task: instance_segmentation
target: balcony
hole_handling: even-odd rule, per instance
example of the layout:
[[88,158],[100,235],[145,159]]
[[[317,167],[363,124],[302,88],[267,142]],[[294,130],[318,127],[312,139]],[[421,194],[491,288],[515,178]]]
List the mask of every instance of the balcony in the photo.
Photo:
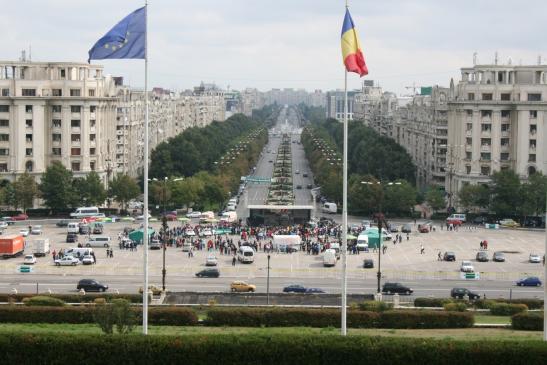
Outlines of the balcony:
[[504,137],[509,137],[510,135],[510,131],[508,130],[506,131],[501,131],[501,136]]
[[72,141],[71,142],[71,147],[80,147],[81,145],[81,141],[79,140],[74,140]]
[[491,129],[487,129],[489,130],[481,130],[481,136],[490,136],[491,134]]
[[510,145],[508,144],[503,144],[500,146],[500,150],[504,152],[508,152],[510,149]]
[[468,137],[472,137],[472,130],[466,130],[465,132],[465,136]]
[[480,151],[483,152],[490,152],[491,150],[491,145],[485,144],[486,145],[481,145]]
[[81,128],[79,127],[71,127],[71,132],[74,133],[81,133]]
[[465,151],[468,152],[472,152],[472,145],[465,145]]

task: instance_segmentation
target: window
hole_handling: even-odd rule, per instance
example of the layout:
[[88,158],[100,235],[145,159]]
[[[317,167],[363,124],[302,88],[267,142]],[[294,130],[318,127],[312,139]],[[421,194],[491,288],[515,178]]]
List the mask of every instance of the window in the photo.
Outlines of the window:
[[63,69],[60,70],[60,75],[61,79],[64,79],[66,76],[66,71]]
[[71,167],[72,167],[72,171],[80,171],[80,162],[72,162]]
[[26,127],[28,128],[32,128],[33,124],[33,120],[31,119],[27,119],[26,122]]
[[26,105],[25,108],[25,112],[28,113],[32,113],[33,109],[33,106],[31,105]]
[[0,172],[6,172],[8,171],[7,164],[8,163],[0,163]]
[[467,108],[466,113],[468,117],[472,117],[473,114],[473,110],[469,109],[468,110]]
[[3,156],[8,156],[9,154],[9,149],[3,148],[1,149],[0,150],[0,155]]
[[22,96],[36,96],[36,89],[24,89],[26,88],[22,89]]
[[471,172],[471,166],[469,165],[467,165],[465,166],[466,170],[466,174],[468,174],[468,176]]
[[508,147],[510,142],[509,143],[509,138],[501,138],[500,143],[502,147]]
[[541,93],[528,93],[527,98],[528,96],[528,101],[534,102],[535,101],[540,101],[542,100]]
[[74,142],[80,142],[80,134],[72,134],[71,137],[71,141]]
[[501,113],[501,117],[504,118],[510,118],[510,114],[511,114],[509,110],[502,110]]
[[481,166],[481,175],[486,175],[486,176],[490,175],[490,167],[488,166]]
[[502,93],[501,96],[501,100],[504,101],[510,101],[511,99],[511,94],[509,93]]
[[95,161],[90,161],[90,169],[91,171],[95,171],[95,163],[96,165]]
[[490,146],[491,144],[491,139],[489,138],[481,138],[481,145],[484,146]]
[[90,155],[95,155],[96,153],[96,148],[90,148]]
[[61,142],[61,134],[52,134],[52,141],[55,142]]
[[472,145],[472,138],[466,138],[466,145]]
[[529,162],[536,162],[536,154],[529,154],[528,161]]
[[480,158],[483,161],[490,161],[491,159],[491,154],[489,153],[481,153]]
[[61,113],[61,107],[62,109],[61,105],[52,105],[52,112],[55,113]]
[[484,132],[491,132],[491,124],[482,123],[481,126],[481,131]]
[[537,132],[537,125],[533,124],[529,126],[530,132],[530,134],[535,135]]
[[96,111],[96,106],[92,105],[91,107],[90,105],[90,111],[91,113],[95,113]]
[[6,97],[8,97],[10,93],[9,94],[9,89],[5,88],[4,87],[1,91],[1,96]]
[[71,148],[71,156],[79,156],[81,154],[80,149],[81,148]]
[[61,148],[52,148],[52,154],[55,156],[61,156]]
[[61,126],[62,124],[60,119],[53,119],[52,122],[54,128],[61,128]]
[[26,156],[32,156],[33,150],[32,148],[26,148]]
[[471,160],[472,158],[472,152],[466,152],[466,160]]
[[529,176],[535,174],[536,172],[536,168],[533,166],[529,166],[528,169],[528,174]]
[[533,149],[537,148],[536,147],[536,140],[534,139],[530,139],[529,142],[529,147]]
[[530,119],[536,119],[537,117],[537,111],[535,110],[531,110],[529,111]]
[[96,120],[94,119],[90,119],[90,126],[91,128],[95,127],[96,124]]
[[504,123],[505,124],[501,124],[501,131],[504,132],[509,132],[510,130],[510,124]]
[[6,142],[4,141],[9,141],[9,134],[0,134],[0,142],[2,141]]
[[32,142],[33,140],[33,135],[31,134],[26,134],[26,142]]
[[61,97],[62,95],[62,89],[52,89],[52,96],[54,96]]
[[474,95],[475,97],[474,93],[468,93],[468,100],[474,100]]
[[74,113],[80,113],[81,111],[81,106],[77,105],[72,105],[71,108],[71,112]]
[[9,120],[5,119],[0,119],[0,127],[9,127]]
[[88,96],[90,97],[94,97],[95,95],[95,89],[89,89],[88,92]]
[[483,93],[482,96],[482,100],[486,100],[489,101],[493,100],[493,94],[491,93]]
[[81,121],[79,120],[71,120],[71,127],[75,128],[79,128],[81,124]]
[[509,153],[501,153],[500,156],[500,160],[503,161],[508,161],[509,159]]
[[9,112],[9,107],[10,109],[9,105],[0,105],[0,112],[7,112],[5,113]]
[[91,142],[95,141],[96,136],[95,134],[91,134],[90,133],[89,138]]
[[481,113],[481,117],[486,118],[491,118],[492,114],[492,111],[490,110],[482,110]]
[[27,172],[32,172],[33,170],[33,162],[31,161],[27,161],[25,164],[25,168]]
[[81,90],[79,89],[70,89],[70,96],[73,97],[77,96],[81,96]]
[[472,123],[467,123],[466,126],[466,130],[468,131],[472,131]]

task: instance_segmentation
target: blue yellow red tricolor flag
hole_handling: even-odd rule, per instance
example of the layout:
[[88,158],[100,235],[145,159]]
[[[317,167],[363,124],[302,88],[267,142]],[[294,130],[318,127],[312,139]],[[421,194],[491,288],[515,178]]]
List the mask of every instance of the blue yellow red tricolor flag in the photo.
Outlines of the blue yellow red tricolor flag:
[[341,33],[341,45],[343,61],[347,71],[358,73],[361,77],[367,75],[368,71],[354,24],[348,9],[346,8],[345,16]]

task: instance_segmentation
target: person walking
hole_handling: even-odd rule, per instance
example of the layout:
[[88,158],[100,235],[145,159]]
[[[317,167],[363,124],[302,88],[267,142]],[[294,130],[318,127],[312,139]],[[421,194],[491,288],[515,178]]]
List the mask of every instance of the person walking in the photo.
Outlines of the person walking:
[[385,254],[387,250],[387,246],[385,244],[382,249],[382,253]]
[[440,250],[438,253],[438,261],[442,261],[442,257],[441,252]]
[[420,254],[425,254],[425,249],[423,245],[423,243],[420,247]]
[[237,257],[233,256],[232,261],[232,266],[235,266],[236,264],[236,258]]

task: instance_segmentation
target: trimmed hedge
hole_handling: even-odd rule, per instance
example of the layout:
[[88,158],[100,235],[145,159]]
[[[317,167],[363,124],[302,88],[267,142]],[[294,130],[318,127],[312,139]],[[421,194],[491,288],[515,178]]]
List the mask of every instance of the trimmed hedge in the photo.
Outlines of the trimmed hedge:
[[[90,323],[95,323],[93,316],[94,305],[85,306],[45,307],[34,307],[6,305],[0,307],[0,323],[69,323],[73,324]],[[197,315],[193,309],[177,307],[151,307],[149,310],[149,323],[155,325],[164,325],[187,326],[196,325],[198,321]],[[133,307],[138,322],[142,320],[142,309],[139,307]]]
[[433,298],[423,297],[419,297],[414,300],[414,306],[417,307],[437,307],[442,308],[445,304],[454,302],[454,300],[449,298]]
[[84,364],[88,365],[103,364],[188,364],[201,365],[218,364],[227,365],[240,364],[283,365],[288,364],[313,365],[326,365],[339,364],[350,365],[373,364],[377,365],[470,364],[492,365],[509,364],[543,365],[547,356],[547,346],[540,341],[457,341],[452,339],[438,340],[427,338],[420,339],[410,338],[350,336],[302,334],[302,335],[273,334],[199,335],[172,336],[138,335],[113,336],[95,335],[79,335],[61,336],[57,334],[14,334],[0,336],[0,350],[4,364]]
[[359,309],[363,311],[383,312],[384,311],[393,309],[393,305],[394,304],[381,301],[364,301],[366,302],[359,303]]
[[142,303],[142,294],[116,294],[102,293],[92,294],[86,293],[86,295],[72,294],[39,294],[41,295],[33,294],[0,294],[0,302],[8,302],[13,301],[18,302],[22,302],[24,298],[28,298],[37,296],[44,297],[50,297],[59,299],[67,303],[93,303],[96,298],[105,298],[108,303],[114,299],[125,299],[133,303]]
[[543,309],[543,300],[539,299],[513,299],[511,300],[507,299],[503,299],[481,299],[474,301],[475,308],[484,309],[490,309],[491,306],[496,303],[525,304],[529,310],[537,309]]
[[[336,309],[298,309],[286,308],[282,309],[270,308],[232,308],[228,309],[214,308],[207,311],[206,324],[210,326],[275,327],[305,326],[310,327],[325,327],[329,326],[340,327],[340,311]],[[356,311],[348,310],[347,327],[358,328],[465,328],[472,327],[474,323],[474,317],[472,313],[427,311],[392,311],[378,312]]]
[[495,315],[506,316],[513,315],[519,313],[524,312],[528,310],[527,306],[523,304],[496,303],[490,306],[490,310],[491,314]]
[[24,298],[23,301],[25,305],[30,306],[50,306],[61,307],[65,305],[64,301],[60,299],[46,296],[33,296],[35,297]]
[[451,303],[447,303],[444,305],[444,309],[445,311],[460,312],[465,312],[467,309],[467,304],[463,302],[455,302]]
[[544,312],[522,312],[524,313],[519,313],[512,316],[511,320],[512,328],[516,330],[542,331],[543,331]]

